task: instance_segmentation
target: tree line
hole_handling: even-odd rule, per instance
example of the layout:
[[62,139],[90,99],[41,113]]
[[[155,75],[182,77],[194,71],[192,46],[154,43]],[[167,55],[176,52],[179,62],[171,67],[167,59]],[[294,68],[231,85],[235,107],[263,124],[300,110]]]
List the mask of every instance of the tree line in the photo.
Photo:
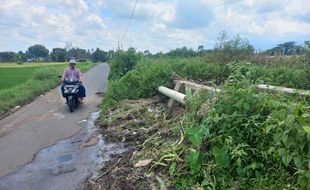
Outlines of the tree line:
[[63,48],[54,48],[50,52],[44,45],[38,44],[31,46],[24,52],[22,51],[15,52],[9,51],[0,52],[0,62],[42,62],[46,61],[59,62],[63,62],[68,60],[74,58],[79,61],[87,61],[89,60],[95,62],[104,62],[108,60],[112,56],[110,51],[107,52],[98,48],[94,50],[88,50],[80,48],[73,48],[69,49]]
[[287,56],[294,55],[301,55],[309,53],[310,45],[310,41],[305,41],[303,45],[297,45],[296,42],[292,41],[288,42],[287,42],[280,44],[277,45],[277,46],[267,50],[264,52],[265,54],[273,56],[278,55],[283,55]]
[[[225,31],[221,32],[213,49],[205,49],[203,45],[198,46],[196,50],[186,47],[176,48],[165,53],[159,52],[152,54],[149,50],[145,50],[143,53],[145,57],[154,58],[164,57],[185,58],[199,56],[206,57],[206,61],[224,63],[231,61],[251,60],[254,58],[256,59],[261,57],[266,58],[277,56],[299,56],[306,55],[309,59],[310,53],[310,41],[305,41],[303,45],[297,45],[296,42],[291,41],[282,43],[273,48],[258,52],[254,48],[247,39],[237,35],[234,37],[230,38]],[[24,52],[20,51],[16,53],[14,52],[0,52],[0,62],[21,62],[32,61],[41,62],[46,61],[63,62],[73,57],[79,61],[83,61],[104,62],[116,55],[119,50],[114,51],[114,50],[105,51],[98,48],[94,50],[88,50],[80,48],[53,48],[51,52],[44,46],[39,44],[31,46]]]
[[305,41],[303,45],[298,45],[295,41],[286,42],[279,44],[272,48],[268,49],[264,51],[257,51],[250,43],[247,39],[237,35],[231,38],[227,34],[225,31],[220,33],[215,44],[214,48],[210,49],[205,49],[203,45],[201,45],[195,50],[191,48],[184,47],[173,49],[166,53],[160,52],[153,54],[149,52],[149,50],[144,51],[144,55],[148,57],[154,58],[163,57],[186,58],[190,57],[201,56],[208,57],[212,61],[224,62],[231,61],[235,61],[247,59],[255,55],[268,56],[300,56],[305,55],[309,56],[310,52],[310,41]]

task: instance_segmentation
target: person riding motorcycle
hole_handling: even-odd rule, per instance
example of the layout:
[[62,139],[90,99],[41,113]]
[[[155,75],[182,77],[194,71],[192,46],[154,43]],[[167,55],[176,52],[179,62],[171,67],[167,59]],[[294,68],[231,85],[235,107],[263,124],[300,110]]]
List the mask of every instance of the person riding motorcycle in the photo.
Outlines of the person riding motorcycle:
[[62,80],[61,78],[62,84],[61,89],[62,95],[65,99],[64,89],[64,85],[66,82],[67,81],[77,81],[80,83],[79,87],[78,96],[81,103],[86,96],[86,90],[84,86],[82,85],[83,81],[83,76],[82,72],[78,69],[76,67],[76,62],[74,59],[70,59],[69,64],[69,68],[66,68],[63,73]]

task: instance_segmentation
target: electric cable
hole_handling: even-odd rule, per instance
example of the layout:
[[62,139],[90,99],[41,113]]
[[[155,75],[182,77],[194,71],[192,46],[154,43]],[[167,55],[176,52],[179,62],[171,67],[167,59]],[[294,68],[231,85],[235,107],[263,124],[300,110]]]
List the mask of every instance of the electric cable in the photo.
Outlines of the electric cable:
[[122,43],[126,35],[130,25],[135,11],[137,6],[138,0],[136,0],[135,5],[132,12],[128,23],[125,31],[121,39],[121,41]]

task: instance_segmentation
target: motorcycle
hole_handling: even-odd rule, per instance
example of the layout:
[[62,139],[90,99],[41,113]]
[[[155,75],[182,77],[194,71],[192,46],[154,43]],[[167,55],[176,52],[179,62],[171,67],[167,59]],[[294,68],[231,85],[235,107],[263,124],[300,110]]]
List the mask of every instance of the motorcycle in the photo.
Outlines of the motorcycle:
[[74,111],[72,110],[78,107],[80,103],[78,95],[79,89],[80,84],[79,81],[74,81],[72,80],[70,81],[67,80],[63,82],[64,88],[64,93],[66,100],[68,108],[69,106],[69,111],[72,112]]

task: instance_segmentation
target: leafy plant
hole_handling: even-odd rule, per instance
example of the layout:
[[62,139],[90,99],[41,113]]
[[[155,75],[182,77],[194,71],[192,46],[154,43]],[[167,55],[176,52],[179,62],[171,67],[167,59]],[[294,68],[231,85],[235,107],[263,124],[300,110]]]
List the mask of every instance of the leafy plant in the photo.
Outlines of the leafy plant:
[[[135,99],[154,95],[158,86],[163,85],[168,87],[172,84],[171,75],[174,71],[183,77],[189,76],[194,79],[211,80],[218,84],[222,84],[220,94],[210,93],[195,93],[187,92],[186,109],[186,114],[180,122],[173,124],[179,126],[185,134],[185,140],[174,142],[166,142],[165,146],[157,152],[159,161],[150,168],[165,167],[167,172],[176,189],[204,188],[209,189],[309,189],[310,174],[309,165],[310,161],[309,108],[309,103],[306,98],[289,97],[282,94],[257,93],[255,84],[265,82],[269,84],[308,89],[309,84],[301,79],[307,77],[306,72],[299,68],[289,70],[286,66],[275,68],[264,67],[246,63],[238,64],[234,63],[228,64],[224,67],[218,64],[206,63],[204,58],[182,59],[158,59],[154,60],[142,58],[136,65],[120,77],[110,81],[108,92],[103,103],[105,110],[116,105],[118,101],[126,98]],[[207,105],[207,110],[202,111],[203,105]],[[162,138],[158,135],[155,139]]]

